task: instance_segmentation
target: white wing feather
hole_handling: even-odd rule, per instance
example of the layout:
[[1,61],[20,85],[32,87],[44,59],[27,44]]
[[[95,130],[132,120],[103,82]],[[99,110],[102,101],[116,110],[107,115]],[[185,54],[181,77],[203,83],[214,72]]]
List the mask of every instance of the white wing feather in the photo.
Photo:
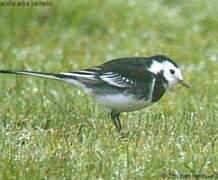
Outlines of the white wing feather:
[[101,74],[99,78],[105,82],[114,86],[121,87],[131,87],[133,83],[132,81],[126,78],[121,76],[121,75],[115,73],[109,72],[107,73],[106,73],[102,75]]

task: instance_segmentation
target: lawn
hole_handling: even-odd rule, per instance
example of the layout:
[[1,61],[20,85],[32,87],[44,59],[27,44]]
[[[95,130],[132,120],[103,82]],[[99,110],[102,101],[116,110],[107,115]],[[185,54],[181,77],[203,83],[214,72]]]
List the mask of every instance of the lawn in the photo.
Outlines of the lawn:
[[28,77],[0,74],[0,179],[139,179],[184,178],[218,178],[218,97],[217,93],[218,83],[218,13],[218,1],[214,0],[208,1],[187,0],[181,1],[159,0],[155,1],[113,0],[104,1],[96,0],[52,1],[52,6],[42,7],[10,7],[0,6],[0,69],[20,69],[50,72],[71,71],[96,65],[117,57],[136,56],[149,56],[157,54],[164,54],[175,60],[183,70],[184,78],[193,87],[188,90],[179,85],[169,90],[159,102],[144,110],[122,114],[121,119],[126,139],[120,138],[108,115],[108,110],[96,104],[94,100],[71,86],[57,81]]

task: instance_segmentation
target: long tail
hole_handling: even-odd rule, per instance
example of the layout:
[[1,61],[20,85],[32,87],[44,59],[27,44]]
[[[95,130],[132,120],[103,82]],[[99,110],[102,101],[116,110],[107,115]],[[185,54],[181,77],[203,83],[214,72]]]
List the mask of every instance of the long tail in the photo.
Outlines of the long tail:
[[49,73],[30,71],[12,70],[0,70],[0,75],[1,73],[8,74],[14,74],[19,75],[32,76],[44,78],[58,80],[68,83],[83,90],[84,91],[89,94],[90,91],[88,87],[86,86],[90,83],[96,83],[97,80],[93,72],[81,71],[66,73]]
[[44,78],[53,79],[60,80],[59,74],[49,73],[38,72],[32,71],[28,71],[12,70],[0,70],[0,73],[11,74],[23,75],[30,76],[40,77]]

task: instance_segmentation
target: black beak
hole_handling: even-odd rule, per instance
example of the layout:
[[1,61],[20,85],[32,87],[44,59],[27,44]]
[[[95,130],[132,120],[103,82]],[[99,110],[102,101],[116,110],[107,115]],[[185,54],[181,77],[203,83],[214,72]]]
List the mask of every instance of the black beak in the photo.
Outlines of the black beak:
[[187,88],[191,88],[192,87],[183,80],[179,80],[178,82],[180,82],[178,83]]

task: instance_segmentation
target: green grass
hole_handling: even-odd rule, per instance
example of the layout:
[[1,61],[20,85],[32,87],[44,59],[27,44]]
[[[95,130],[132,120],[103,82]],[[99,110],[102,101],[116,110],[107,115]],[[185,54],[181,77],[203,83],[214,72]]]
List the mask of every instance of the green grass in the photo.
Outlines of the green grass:
[[217,0],[205,1],[180,1],[160,0],[154,1],[112,0],[108,1],[92,0],[64,0],[60,2],[53,1],[53,7],[0,7],[0,69],[30,69],[51,72],[70,71],[99,64],[109,59],[126,56],[147,56],[157,54],[164,54],[173,58],[182,67],[186,81],[193,85],[191,90],[178,86],[169,91],[160,101],[147,109],[122,115],[123,128],[127,136],[126,140],[121,139],[110,120],[107,109],[95,104],[94,100],[66,84],[54,81],[8,75],[0,75],[0,179],[148,179],[173,178],[170,173],[176,174],[181,176],[186,174],[197,178],[197,174],[208,176],[218,173],[218,98],[217,93],[218,45],[217,41],[218,33],[218,4]]

